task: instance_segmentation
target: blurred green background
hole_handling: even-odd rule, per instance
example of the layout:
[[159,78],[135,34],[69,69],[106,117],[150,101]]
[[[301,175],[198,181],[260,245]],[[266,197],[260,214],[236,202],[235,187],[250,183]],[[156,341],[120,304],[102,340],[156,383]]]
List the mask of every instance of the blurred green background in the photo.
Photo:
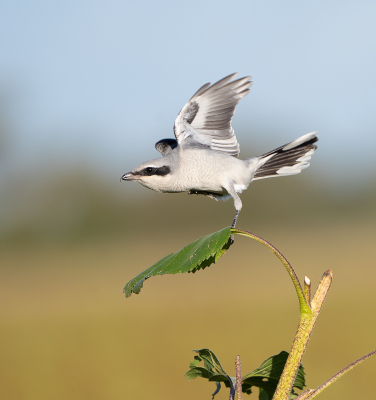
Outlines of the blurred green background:
[[[87,172],[77,169],[75,174],[59,175],[41,185],[28,205],[30,218],[16,212],[3,238],[1,248],[1,385],[0,392],[3,399],[77,399],[166,398],[166,392],[182,399],[209,398],[215,386],[199,380],[188,383],[184,377],[195,348],[209,347],[216,353],[229,373],[234,374],[234,357],[240,353],[244,373],[256,368],[266,357],[289,349],[298,323],[298,302],[291,282],[277,259],[258,243],[241,237],[216,265],[195,274],[157,277],[147,280],[141,293],[126,300],[121,292],[123,285],[137,274],[170,252],[176,251],[196,238],[228,225],[233,216],[233,205],[186,194],[163,195],[136,188],[136,184],[116,184],[112,188],[104,182],[93,180]],[[374,251],[376,194],[365,187],[349,198],[343,197],[305,171],[304,175],[255,182],[242,197],[245,206],[240,216],[239,227],[256,233],[275,244],[292,263],[300,279],[308,274],[314,288],[325,269],[333,269],[334,279],[304,359],[308,387],[316,387],[346,365],[374,348],[376,303],[374,297],[375,268]],[[321,398],[367,396],[375,372],[374,359],[350,373],[327,391]],[[34,188],[26,181],[9,189],[12,198],[19,199]],[[227,399],[227,391],[221,390],[217,398]]]
[[[374,250],[376,213],[375,125],[374,108],[375,77],[376,5],[372,2],[355,3],[344,1],[305,3],[290,0],[280,5],[257,1],[220,2],[194,2],[190,7],[170,1],[152,2],[7,2],[0,16],[1,50],[4,56],[0,68],[0,394],[1,400],[88,399],[210,399],[216,387],[203,380],[187,381],[183,376],[194,356],[192,349],[207,347],[215,352],[228,374],[234,375],[235,356],[241,354],[243,373],[250,372],[270,356],[290,348],[298,323],[298,302],[290,279],[276,258],[260,244],[240,237],[218,264],[195,274],[157,277],[147,280],[141,293],[126,300],[121,289],[131,278],[169,253],[178,250],[195,239],[231,224],[234,214],[233,202],[216,202],[198,195],[155,193],[130,182],[119,183],[120,176],[141,162],[158,156],[152,145],[161,138],[172,136],[172,122],[181,107],[202,83],[220,78],[238,69],[254,75],[255,86],[238,107],[234,123],[243,158],[265,152],[317,128],[320,140],[310,168],[300,175],[254,182],[242,196],[243,208],[237,225],[270,241],[289,259],[301,281],[307,275],[315,288],[324,270],[332,268],[334,280],[303,359],[308,387],[317,387],[349,363],[375,349],[376,316],[375,285],[376,274]],[[375,359],[356,368],[321,395],[321,399],[369,398],[376,370]],[[228,398],[227,390],[222,389],[217,400]]]

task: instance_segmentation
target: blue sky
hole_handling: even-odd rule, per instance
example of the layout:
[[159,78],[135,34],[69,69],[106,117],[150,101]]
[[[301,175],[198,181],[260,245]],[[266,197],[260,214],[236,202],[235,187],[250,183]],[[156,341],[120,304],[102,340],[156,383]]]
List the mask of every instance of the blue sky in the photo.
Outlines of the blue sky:
[[286,1],[282,2],[260,1],[140,1],[15,1],[2,3],[0,15],[0,91],[6,124],[10,133],[8,152],[11,156],[7,169],[20,171],[41,165],[51,170],[76,163],[80,160],[90,162],[116,179],[142,161],[158,156],[153,143],[164,137],[171,137],[174,119],[184,104],[203,83],[215,81],[235,71],[242,75],[252,75],[254,83],[250,95],[243,99],[237,108],[233,124],[243,151],[241,157],[245,158],[276,147],[314,130],[319,131],[319,149],[313,161],[316,173],[345,181],[375,173],[376,120],[375,103],[376,81],[376,1]]

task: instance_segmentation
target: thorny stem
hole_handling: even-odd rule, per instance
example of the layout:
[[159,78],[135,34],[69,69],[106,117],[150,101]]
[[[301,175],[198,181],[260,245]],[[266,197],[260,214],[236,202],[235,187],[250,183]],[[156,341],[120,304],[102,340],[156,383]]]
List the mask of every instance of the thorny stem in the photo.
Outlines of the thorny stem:
[[237,396],[237,400],[242,400],[242,387],[241,368],[241,362],[240,357],[241,356],[237,355],[235,363],[236,371],[236,386]]

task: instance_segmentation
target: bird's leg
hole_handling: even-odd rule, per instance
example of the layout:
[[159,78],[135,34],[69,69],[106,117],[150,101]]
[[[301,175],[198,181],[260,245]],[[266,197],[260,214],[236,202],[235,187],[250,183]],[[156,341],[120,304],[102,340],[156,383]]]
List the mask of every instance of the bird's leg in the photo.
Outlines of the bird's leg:
[[[231,196],[232,196],[234,200],[234,204],[236,211],[236,212],[231,228],[235,228],[236,223],[241,209],[242,209],[242,203],[240,198],[236,192],[234,185],[235,184],[231,181],[230,181],[228,186],[226,189]],[[231,235],[232,243],[234,240],[234,235]]]
[[236,212],[231,228],[235,228],[235,227],[239,213],[240,213],[240,210],[236,210]]

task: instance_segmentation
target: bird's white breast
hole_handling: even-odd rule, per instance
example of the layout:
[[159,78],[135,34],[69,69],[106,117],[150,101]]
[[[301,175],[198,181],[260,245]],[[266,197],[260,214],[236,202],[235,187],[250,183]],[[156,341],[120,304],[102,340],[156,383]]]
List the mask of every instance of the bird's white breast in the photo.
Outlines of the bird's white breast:
[[221,192],[227,186],[229,181],[234,181],[236,192],[240,192],[246,189],[250,182],[250,174],[249,170],[243,161],[228,155],[211,150],[193,150],[185,150],[180,160],[181,164],[178,172],[179,178],[179,184],[184,191],[194,189]]

